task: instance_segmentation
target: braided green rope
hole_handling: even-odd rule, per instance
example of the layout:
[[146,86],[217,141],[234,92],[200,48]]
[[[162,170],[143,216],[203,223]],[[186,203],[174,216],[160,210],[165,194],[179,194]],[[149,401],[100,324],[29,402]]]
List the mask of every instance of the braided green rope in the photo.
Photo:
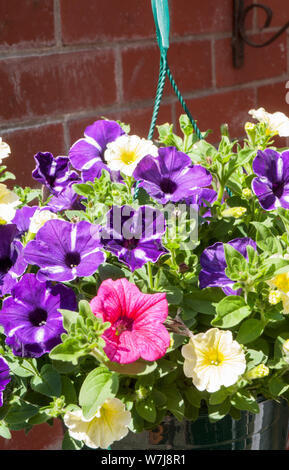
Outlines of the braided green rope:
[[159,111],[160,105],[162,98],[164,89],[165,81],[166,81],[167,67],[166,56],[163,54],[161,57],[160,67],[159,78],[156,96],[154,106],[153,114],[149,132],[148,135],[148,139],[151,140],[153,136]]

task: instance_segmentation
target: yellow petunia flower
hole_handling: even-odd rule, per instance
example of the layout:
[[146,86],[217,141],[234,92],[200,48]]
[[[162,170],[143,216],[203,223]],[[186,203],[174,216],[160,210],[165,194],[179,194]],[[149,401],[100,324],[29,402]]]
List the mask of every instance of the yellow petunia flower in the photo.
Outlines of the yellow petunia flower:
[[83,441],[88,447],[95,448],[100,448],[107,449],[112,443],[125,437],[129,431],[128,426],[131,421],[131,415],[129,411],[125,410],[125,406],[118,398],[113,398],[105,401],[92,418],[89,419],[85,419],[81,410],[66,412],[64,416],[64,422],[68,429],[69,435],[76,440]]
[[16,208],[20,203],[18,196],[13,192],[8,189],[6,185],[0,183],[0,223],[7,223],[11,222],[15,215],[16,209]]
[[224,331],[217,328],[213,328],[204,333],[200,333],[191,337],[189,343],[182,347],[182,354],[185,359],[184,364],[184,373],[186,377],[192,378],[193,383],[198,390],[203,391],[205,390],[211,393],[218,391],[223,386],[228,387],[236,383],[239,377],[245,372],[246,366],[245,355],[241,346],[238,342],[234,340],[230,331]]
[[110,170],[115,171],[120,171],[126,175],[131,177],[140,160],[147,155],[155,157],[158,155],[158,148],[149,140],[133,135],[131,136],[123,135],[107,145],[107,149],[104,154],[104,157]]

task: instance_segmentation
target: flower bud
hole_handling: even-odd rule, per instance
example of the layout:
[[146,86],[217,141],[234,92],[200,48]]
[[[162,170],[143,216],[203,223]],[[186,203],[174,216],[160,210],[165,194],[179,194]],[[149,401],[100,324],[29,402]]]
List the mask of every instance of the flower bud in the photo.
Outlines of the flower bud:
[[265,377],[269,375],[269,368],[264,364],[259,364],[245,374],[245,378],[249,380],[252,380],[261,378]]
[[246,208],[242,207],[231,207],[233,208],[224,209],[226,210],[222,211],[222,216],[225,217],[230,217],[239,218],[246,213]]
[[242,196],[246,198],[246,199],[250,199],[252,196],[252,191],[248,188],[244,188],[242,191]]
[[280,291],[276,290],[271,290],[269,293],[268,300],[271,305],[275,305],[279,303],[282,299],[282,295]]
[[245,125],[245,129],[247,132],[251,132],[255,130],[256,125],[255,124],[250,122],[246,122]]

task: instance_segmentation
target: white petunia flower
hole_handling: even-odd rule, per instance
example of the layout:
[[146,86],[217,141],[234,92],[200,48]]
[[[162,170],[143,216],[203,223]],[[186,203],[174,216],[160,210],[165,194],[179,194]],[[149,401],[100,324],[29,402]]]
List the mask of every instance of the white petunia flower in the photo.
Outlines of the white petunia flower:
[[0,165],[2,162],[2,160],[6,158],[10,155],[11,151],[9,145],[3,141],[2,140],[1,136],[0,139]]
[[252,117],[260,122],[264,122],[268,127],[268,128],[273,134],[277,134],[281,137],[289,137],[289,119],[284,113],[280,112],[276,112],[272,114],[267,112],[266,112],[264,108],[260,108],[256,110],[250,110],[249,113]]
[[182,347],[182,354],[185,359],[184,364],[184,373],[186,377],[191,377],[196,388],[201,391],[207,390],[210,394],[219,390],[223,386],[228,387],[236,383],[240,375],[244,374],[246,367],[245,355],[241,346],[238,342],[234,340],[230,331],[224,331],[217,328],[213,328],[204,333],[200,333],[191,337],[189,343]]
[[36,210],[36,211],[30,220],[29,231],[30,233],[35,234],[36,234],[41,227],[48,221],[54,219],[58,219],[57,215],[52,212],[48,210]]
[[129,411],[125,410],[125,406],[118,398],[113,398],[105,401],[95,414],[91,419],[85,419],[81,410],[66,412],[64,416],[64,422],[68,429],[69,435],[76,440],[83,441],[88,447],[95,448],[101,448],[106,449],[115,441],[122,439],[127,435],[129,430],[128,427],[131,421],[131,415]]
[[7,223],[11,222],[14,217],[16,212],[16,208],[20,203],[18,196],[13,192],[8,189],[6,185],[0,183],[0,223]]
[[104,156],[108,166],[113,171],[120,171],[126,175],[131,177],[140,160],[147,155],[155,157],[158,155],[158,148],[149,140],[133,135],[132,136],[122,135],[112,142],[108,144]]

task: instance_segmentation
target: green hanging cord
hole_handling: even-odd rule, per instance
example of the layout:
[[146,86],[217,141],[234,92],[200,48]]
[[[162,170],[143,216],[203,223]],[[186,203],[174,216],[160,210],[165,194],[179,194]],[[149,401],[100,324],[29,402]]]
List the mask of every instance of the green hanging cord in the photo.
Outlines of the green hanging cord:
[[203,138],[201,133],[186,104],[175,82],[167,62],[167,52],[169,48],[170,17],[169,11],[168,0],[151,0],[153,14],[156,27],[157,40],[160,50],[162,66],[160,68],[159,80],[152,119],[150,128],[148,138],[152,139],[155,127],[163,92],[166,77],[166,73],[181,105],[186,113],[200,141]]

